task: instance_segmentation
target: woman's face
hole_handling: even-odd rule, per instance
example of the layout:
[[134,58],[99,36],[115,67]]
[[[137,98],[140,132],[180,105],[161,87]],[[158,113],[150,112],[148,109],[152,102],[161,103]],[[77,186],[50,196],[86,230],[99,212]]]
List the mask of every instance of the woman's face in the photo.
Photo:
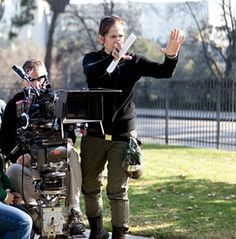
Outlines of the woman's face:
[[113,25],[112,25],[107,34],[103,36],[100,35],[100,43],[104,46],[105,50],[106,53],[110,54],[114,47],[114,44],[118,42],[121,46],[122,47],[124,43],[124,26],[119,22],[117,22]]

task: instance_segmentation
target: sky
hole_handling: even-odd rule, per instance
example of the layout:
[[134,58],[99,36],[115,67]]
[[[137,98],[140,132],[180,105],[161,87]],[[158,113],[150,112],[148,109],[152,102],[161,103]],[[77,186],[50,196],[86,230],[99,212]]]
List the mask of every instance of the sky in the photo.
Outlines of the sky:
[[[219,2],[220,4],[222,0],[208,0],[209,2],[209,7],[211,10],[210,22],[214,21],[215,25],[220,25],[221,23],[221,21],[219,17],[220,16],[222,12],[222,8],[220,7],[219,9]],[[137,2],[148,3],[169,2],[177,2],[196,1],[208,1],[206,0],[114,0],[112,1],[122,3],[133,2]],[[96,3],[100,3],[105,1],[103,0],[70,0],[70,3],[81,4]],[[236,0],[231,0],[231,2],[233,10],[233,14],[236,13]]]
[[[147,2],[145,3],[150,2],[148,3],[153,2],[185,2],[186,0],[128,0],[131,2],[142,2],[144,3]],[[70,3],[75,3],[75,4],[77,3],[82,4],[87,3],[85,4],[92,3],[99,3],[104,1],[100,0],[70,0]],[[127,2],[127,0],[113,0],[116,2]],[[197,1],[195,0],[187,0],[189,1]]]

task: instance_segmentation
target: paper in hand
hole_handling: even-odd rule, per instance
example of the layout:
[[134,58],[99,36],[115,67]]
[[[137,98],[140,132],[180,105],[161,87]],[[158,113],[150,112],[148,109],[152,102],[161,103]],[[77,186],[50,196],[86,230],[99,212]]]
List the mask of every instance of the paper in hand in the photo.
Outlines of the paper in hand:
[[112,73],[117,65],[120,59],[126,54],[128,50],[134,42],[135,41],[137,37],[132,33],[131,33],[124,44],[124,45],[121,50],[119,54],[120,55],[119,59],[115,60],[113,60],[106,70],[108,73]]

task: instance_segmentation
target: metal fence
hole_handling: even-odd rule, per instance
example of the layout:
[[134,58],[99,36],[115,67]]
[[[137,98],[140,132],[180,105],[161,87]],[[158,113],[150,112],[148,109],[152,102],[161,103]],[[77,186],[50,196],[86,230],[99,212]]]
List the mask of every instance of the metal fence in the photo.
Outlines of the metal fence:
[[[226,81],[222,82],[212,79],[200,80],[192,81],[188,80],[184,81],[176,80],[156,80],[148,79],[138,84],[136,91],[137,121],[138,134],[144,143],[179,145],[198,147],[205,147],[230,150],[236,150],[236,91],[235,82],[231,81]],[[2,88],[0,92],[0,96],[8,102],[9,96],[15,94],[19,88]]]
[[[205,147],[230,150],[236,150],[236,134],[235,89],[235,83],[231,81],[221,82],[215,80],[191,81],[183,81],[161,80],[154,83],[152,93],[148,94],[145,105],[149,102],[150,107],[141,108],[142,104],[141,97],[137,95],[137,125],[138,133],[143,142],[176,145],[180,145],[198,147]],[[155,105],[152,101],[153,95],[155,95]]]

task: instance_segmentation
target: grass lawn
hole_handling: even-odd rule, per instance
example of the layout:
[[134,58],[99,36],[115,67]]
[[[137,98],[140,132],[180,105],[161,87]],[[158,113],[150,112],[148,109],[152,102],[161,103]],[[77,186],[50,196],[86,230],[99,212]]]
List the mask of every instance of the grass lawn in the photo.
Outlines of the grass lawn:
[[[130,180],[130,185],[129,194],[131,211],[130,222],[130,230],[131,234],[142,235],[155,238],[166,239],[231,239],[236,238],[236,152],[225,151],[171,146],[151,145],[142,145],[144,157],[144,169],[143,176],[137,180]],[[109,205],[104,191],[104,215],[105,227],[111,231]]]

